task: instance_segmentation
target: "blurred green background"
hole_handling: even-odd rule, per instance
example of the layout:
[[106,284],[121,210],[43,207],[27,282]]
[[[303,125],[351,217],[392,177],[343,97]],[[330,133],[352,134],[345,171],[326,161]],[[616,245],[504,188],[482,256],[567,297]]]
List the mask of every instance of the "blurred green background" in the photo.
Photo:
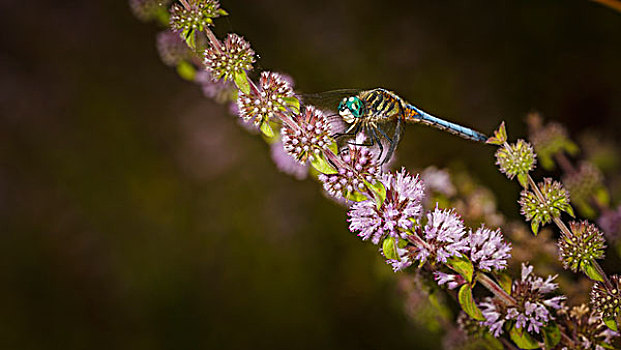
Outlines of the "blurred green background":
[[[125,1],[72,1],[56,2],[4,0],[0,5],[2,35],[0,39],[0,241],[0,349],[95,349],[388,348],[437,349],[438,337],[415,327],[405,316],[392,271],[381,260],[375,247],[347,232],[346,211],[323,196],[316,182],[295,180],[278,172],[270,159],[268,145],[239,127],[226,108],[203,99],[200,90],[160,63],[154,44],[157,27],[134,19]],[[299,91],[309,92],[352,87],[387,87],[428,111],[489,133],[504,119],[512,138],[525,137],[524,114],[534,109],[565,124],[573,135],[592,128],[604,138],[618,138],[621,119],[621,15],[589,1],[355,1],[221,0],[231,17],[217,22],[217,33],[234,31],[246,37],[260,56],[260,67],[291,74]],[[493,149],[422,127],[409,127],[403,136],[397,164],[409,169],[461,163],[499,196],[503,213],[517,217],[517,184],[508,182],[494,167]]]

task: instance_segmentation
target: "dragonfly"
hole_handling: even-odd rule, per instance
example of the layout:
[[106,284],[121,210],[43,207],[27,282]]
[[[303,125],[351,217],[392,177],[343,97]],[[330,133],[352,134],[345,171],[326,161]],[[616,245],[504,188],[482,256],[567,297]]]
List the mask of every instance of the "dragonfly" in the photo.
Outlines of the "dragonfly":
[[[341,146],[341,140],[346,140],[349,144],[372,147],[377,145],[379,149],[378,159],[381,165],[390,160],[400,140],[403,124],[408,123],[423,124],[477,142],[484,142],[489,138],[482,133],[467,127],[441,119],[428,113],[408,102],[395,93],[383,88],[376,88],[367,90],[345,89],[326,92],[318,94],[307,94],[301,96],[303,103],[309,103],[332,111],[336,108],[337,113],[329,116],[332,118],[336,117],[341,125],[333,136]],[[362,133],[364,137],[363,143],[357,143],[351,139],[358,139],[358,136]]]

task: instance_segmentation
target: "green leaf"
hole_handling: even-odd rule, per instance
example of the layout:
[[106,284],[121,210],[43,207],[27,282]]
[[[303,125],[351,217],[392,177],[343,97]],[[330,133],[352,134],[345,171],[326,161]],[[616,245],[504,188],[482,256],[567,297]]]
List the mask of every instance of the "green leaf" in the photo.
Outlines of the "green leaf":
[[273,138],[275,135],[269,123],[265,121],[261,123],[260,129],[263,134],[267,137],[269,138]]
[[196,74],[196,70],[194,66],[188,62],[184,61],[182,61],[178,63],[177,68],[177,72],[180,77],[186,80],[190,81],[194,81]]
[[242,71],[235,71],[234,76],[234,81],[237,88],[245,94],[249,94],[250,92],[250,85],[245,71],[241,70]]
[[531,228],[535,236],[537,236],[539,228],[539,221],[534,219],[531,222]]
[[617,330],[618,332],[618,326],[616,322],[613,317],[610,317],[606,318],[602,318],[603,321],[608,328],[616,332]]
[[575,216],[572,206],[568,204],[568,205],[563,208],[563,210],[569,214],[572,218],[575,218]]
[[518,181],[523,188],[527,189],[528,187],[528,174],[526,173],[519,173],[517,176]]
[[604,186],[603,186],[596,188],[594,195],[598,203],[599,203],[603,206],[608,206],[610,202],[610,195],[607,190]]
[[512,281],[511,277],[507,274],[505,273],[501,273],[503,274],[498,274],[496,277],[497,281],[503,290],[509,294],[511,294],[512,285]]
[[292,109],[293,112],[297,114],[301,113],[300,112],[300,102],[298,98],[294,96],[289,96],[291,97],[284,97],[283,99],[285,103],[285,105]]
[[510,337],[513,342],[521,349],[536,349],[540,348],[539,343],[534,340],[527,332],[524,332],[523,328],[517,328],[513,326],[510,331]]
[[469,285],[465,284],[460,288],[458,295],[458,299],[463,311],[467,313],[470,317],[476,320],[484,321],[485,319],[481,311],[477,306],[474,300],[472,295],[472,291]]
[[590,278],[591,280],[596,281],[603,282],[604,280],[603,276],[597,270],[592,263],[588,262],[588,263],[583,264],[580,266],[582,271],[584,272],[586,276]]
[[491,350],[503,350],[504,348],[503,344],[496,338],[493,335],[489,333],[485,333],[483,337],[487,343],[487,348]]
[[459,257],[454,256],[448,259],[447,264],[450,268],[457,272],[466,279],[468,283],[472,283],[474,268],[472,263],[466,256],[462,255]]
[[168,27],[170,24],[170,18],[169,20],[170,15],[169,11],[165,8],[163,7],[159,7],[155,13],[155,17],[158,22],[165,27]]
[[328,146],[331,151],[336,155],[338,154],[338,146],[336,142],[333,142]]
[[221,8],[219,9],[218,9],[217,13],[222,16],[227,16],[228,14],[229,13],[225,10]]
[[555,165],[554,161],[549,156],[539,155],[539,160],[542,167],[546,170],[550,170],[554,169]]
[[183,37],[188,47],[194,51],[195,49],[196,51],[195,31],[191,29],[183,32]]
[[364,201],[369,199],[363,194],[358,191],[353,191],[349,192],[349,191],[345,194],[345,198],[351,201],[359,202]]
[[580,149],[579,148],[575,143],[570,140],[567,140],[564,145],[565,151],[571,155],[574,155],[578,153]]
[[503,144],[507,141],[507,135],[504,120],[499,127],[498,130],[495,131],[493,136],[489,138],[486,142],[488,144],[502,145]]
[[324,174],[335,174],[339,172],[330,164],[327,161],[322,153],[319,154],[314,154],[310,162],[313,168],[314,168],[318,171]]
[[396,241],[394,237],[389,237],[383,240],[382,249],[384,256],[388,259],[394,259],[398,261],[399,257],[397,252]]
[[551,349],[555,347],[559,343],[561,339],[561,333],[556,323],[552,322],[546,326],[542,328],[543,338],[547,349]]
[[381,181],[377,180],[375,184],[372,184],[365,180],[363,180],[365,185],[374,193],[376,201],[376,205],[379,209],[383,203],[386,197],[386,189]]

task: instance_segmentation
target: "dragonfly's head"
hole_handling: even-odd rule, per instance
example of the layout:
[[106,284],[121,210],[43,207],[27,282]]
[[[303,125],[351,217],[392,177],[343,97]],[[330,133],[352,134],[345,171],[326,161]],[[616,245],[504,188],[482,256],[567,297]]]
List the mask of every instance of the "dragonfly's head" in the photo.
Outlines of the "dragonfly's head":
[[364,114],[364,105],[360,98],[356,96],[351,96],[345,98],[340,102],[338,110],[340,115],[344,121],[350,124],[354,122],[357,118],[361,118]]

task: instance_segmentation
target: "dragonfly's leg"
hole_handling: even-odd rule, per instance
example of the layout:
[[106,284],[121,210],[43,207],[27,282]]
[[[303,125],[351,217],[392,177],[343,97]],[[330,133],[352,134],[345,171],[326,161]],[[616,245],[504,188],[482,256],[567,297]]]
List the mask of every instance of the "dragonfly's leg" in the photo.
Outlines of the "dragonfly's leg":
[[376,141],[372,140],[368,143],[363,143],[347,142],[349,145],[358,146],[362,146],[369,147],[374,145]]
[[376,128],[368,128],[369,132],[374,143],[377,143],[380,151],[377,159],[378,161],[381,159],[383,152],[383,146],[381,142],[381,141],[377,135],[376,130],[379,130]]
[[388,142],[392,144],[393,140],[388,136],[387,135],[381,128],[377,128],[377,130],[384,138],[388,140]]
[[397,121],[394,132],[393,137],[390,143],[390,147],[386,155],[386,157],[382,163],[388,162],[392,156],[399,142],[400,137],[401,133],[401,120],[400,117]]

